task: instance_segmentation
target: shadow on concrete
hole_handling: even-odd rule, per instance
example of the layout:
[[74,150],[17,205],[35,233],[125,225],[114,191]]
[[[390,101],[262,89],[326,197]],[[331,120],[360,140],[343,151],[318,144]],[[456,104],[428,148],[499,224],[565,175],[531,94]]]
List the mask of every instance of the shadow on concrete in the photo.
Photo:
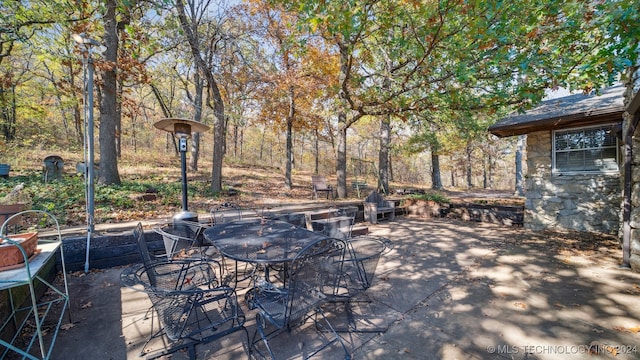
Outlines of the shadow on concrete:
[[[613,242],[589,243],[585,240],[548,238],[548,234],[490,224],[439,219],[417,219],[401,216],[394,221],[371,226],[370,233],[391,239],[395,246],[380,259],[374,285],[366,292],[362,302],[354,304],[356,323],[363,333],[342,333],[357,359],[640,359],[640,308],[637,303],[640,292],[640,274],[619,269],[621,253]],[[121,267],[70,276],[73,326],[59,334],[53,359],[138,359],[143,344],[151,330],[151,320],[147,315],[150,304],[145,294],[119,285]],[[241,331],[214,343],[198,347],[198,359],[246,359],[244,336]],[[281,338],[277,346],[286,360],[300,358],[307,346],[323,338],[312,326],[307,326]],[[332,305],[326,309],[335,324],[345,324],[344,306]],[[248,333],[252,336],[255,328],[255,312],[246,309]],[[341,349],[335,348],[322,353],[318,358],[341,358]],[[149,347],[159,349],[165,345],[156,341]],[[177,353],[171,359],[187,358],[186,354]]]

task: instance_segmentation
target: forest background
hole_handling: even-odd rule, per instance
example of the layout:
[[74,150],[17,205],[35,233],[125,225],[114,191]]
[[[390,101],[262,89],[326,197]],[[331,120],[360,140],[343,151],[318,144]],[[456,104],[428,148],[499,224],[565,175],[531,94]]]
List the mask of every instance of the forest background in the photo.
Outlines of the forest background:
[[[178,206],[179,159],[175,139],[152,126],[165,116],[192,119],[211,125],[212,131],[193,135],[188,159],[194,193],[213,198],[248,178],[234,179],[232,166],[256,165],[278,178],[278,191],[294,193],[295,187],[314,173],[330,176],[340,198],[354,197],[349,181],[361,179],[389,194],[394,183],[435,189],[480,187],[515,190],[522,170],[514,159],[523,146],[522,139],[496,139],[485,129],[505,114],[535,106],[552,90],[593,91],[620,81],[632,89],[631,75],[638,70],[639,5],[633,0],[595,1],[380,1],[260,0],[256,1],[192,0],[72,0],[16,1],[0,4],[0,163],[8,163],[20,177],[0,183],[0,193],[6,192],[18,181],[25,182],[36,207],[64,214],[84,206],[82,180],[73,176],[58,184],[42,184],[41,169],[43,156],[58,153],[69,165],[86,160],[86,120],[90,111],[95,111],[98,175],[97,203],[112,209],[135,208],[138,204],[122,194],[163,188],[169,205]],[[87,67],[95,67],[95,109],[87,109]],[[97,40],[89,51],[75,43],[73,33]]]

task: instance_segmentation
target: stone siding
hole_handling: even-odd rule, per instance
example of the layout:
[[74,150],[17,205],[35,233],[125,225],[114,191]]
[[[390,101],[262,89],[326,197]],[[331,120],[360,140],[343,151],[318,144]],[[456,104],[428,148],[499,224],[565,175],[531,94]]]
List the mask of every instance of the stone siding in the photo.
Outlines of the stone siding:
[[534,230],[554,229],[562,229],[610,234],[618,234],[620,223],[620,216],[622,193],[620,178],[620,174],[594,174],[553,176],[552,172],[551,131],[541,131],[528,134],[527,139],[527,161],[528,173],[526,177],[526,196],[524,220],[524,227]]
[[639,135],[637,131],[633,138],[632,153],[631,195],[630,233],[630,266],[635,271],[640,272],[640,140],[635,137]]

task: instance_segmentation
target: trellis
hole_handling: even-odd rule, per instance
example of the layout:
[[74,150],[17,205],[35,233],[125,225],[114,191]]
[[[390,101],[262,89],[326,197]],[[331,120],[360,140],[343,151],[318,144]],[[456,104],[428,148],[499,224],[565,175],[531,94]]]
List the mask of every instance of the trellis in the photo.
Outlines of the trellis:
[[378,172],[374,162],[373,161],[356,158],[352,157],[350,160],[351,166],[351,173],[353,174],[352,187],[357,193],[357,197],[362,197],[361,191],[366,191],[369,187],[366,183],[366,181],[372,178],[375,179],[375,183],[374,187],[376,187],[380,181]]

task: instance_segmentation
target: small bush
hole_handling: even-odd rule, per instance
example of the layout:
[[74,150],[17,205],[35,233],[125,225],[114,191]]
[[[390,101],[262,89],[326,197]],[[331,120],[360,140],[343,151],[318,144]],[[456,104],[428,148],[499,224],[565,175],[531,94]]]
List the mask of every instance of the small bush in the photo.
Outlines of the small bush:
[[427,193],[425,194],[414,194],[407,196],[407,199],[416,200],[432,201],[435,202],[442,204],[446,203],[450,203],[450,199],[443,195],[435,193]]

